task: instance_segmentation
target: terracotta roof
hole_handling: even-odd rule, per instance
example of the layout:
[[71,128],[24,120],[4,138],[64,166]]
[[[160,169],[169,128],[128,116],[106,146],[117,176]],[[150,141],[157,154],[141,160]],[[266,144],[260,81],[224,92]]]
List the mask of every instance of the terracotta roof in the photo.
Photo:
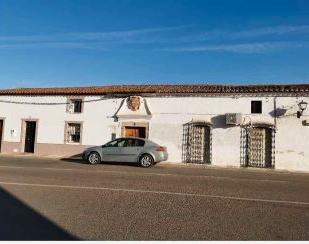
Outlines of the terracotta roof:
[[195,93],[218,94],[240,94],[245,93],[249,94],[260,93],[298,93],[309,92],[309,84],[274,85],[218,85],[193,84],[189,85],[123,85],[111,86],[89,87],[76,87],[54,88],[21,88],[0,90],[0,96],[7,95],[92,95],[125,94],[174,94]]

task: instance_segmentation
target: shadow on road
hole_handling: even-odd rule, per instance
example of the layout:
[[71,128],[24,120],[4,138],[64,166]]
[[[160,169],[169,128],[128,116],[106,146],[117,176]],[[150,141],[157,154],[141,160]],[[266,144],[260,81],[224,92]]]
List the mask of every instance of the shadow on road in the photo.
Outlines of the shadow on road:
[[30,207],[23,203],[5,190],[0,187],[0,239],[3,240],[77,240],[77,238],[67,232],[60,227],[43,216]]
[[62,158],[59,160],[66,162],[81,164],[87,164],[87,162],[79,158]]
[[[66,162],[82,164],[89,164],[86,161],[81,158],[81,154],[76,154],[78,155],[74,155],[71,157],[66,158],[62,158],[59,160]],[[102,164],[111,165],[115,165],[132,166],[139,167],[139,164],[137,163],[121,162],[102,162]]]

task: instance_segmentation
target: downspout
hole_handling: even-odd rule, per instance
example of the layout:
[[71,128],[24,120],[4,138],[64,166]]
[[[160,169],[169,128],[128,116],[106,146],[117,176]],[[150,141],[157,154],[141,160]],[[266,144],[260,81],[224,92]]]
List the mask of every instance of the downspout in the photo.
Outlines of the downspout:
[[277,104],[276,106],[277,101],[277,97],[275,95],[274,100],[274,120],[275,130],[277,130]]

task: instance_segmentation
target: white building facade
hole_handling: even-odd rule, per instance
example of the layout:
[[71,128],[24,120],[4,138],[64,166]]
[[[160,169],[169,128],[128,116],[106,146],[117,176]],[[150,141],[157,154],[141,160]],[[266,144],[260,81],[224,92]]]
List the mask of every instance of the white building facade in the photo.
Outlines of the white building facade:
[[85,148],[95,145],[101,145],[115,138],[127,136],[144,137],[167,147],[170,163],[184,163],[207,164],[219,166],[252,167],[302,171],[309,171],[309,113],[306,105],[309,101],[309,85],[225,86],[201,85],[154,85],[150,86],[122,86],[79,88],[12,89],[0,91],[0,119],[1,153],[12,154],[32,153],[39,156],[71,157],[79,155]]

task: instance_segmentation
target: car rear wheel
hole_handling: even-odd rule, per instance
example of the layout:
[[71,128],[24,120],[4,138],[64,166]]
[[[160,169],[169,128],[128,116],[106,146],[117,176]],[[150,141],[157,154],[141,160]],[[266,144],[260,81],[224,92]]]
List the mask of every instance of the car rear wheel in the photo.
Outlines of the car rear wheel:
[[147,168],[153,165],[154,164],[154,160],[152,156],[148,154],[143,154],[140,158],[140,160],[139,161],[141,166],[145,168]]
[[96,152],[91,152],[88,157],[88,161],[89,163],[94,165],[95,164],[99,164],[101,162],[101,158],[99,154]]

